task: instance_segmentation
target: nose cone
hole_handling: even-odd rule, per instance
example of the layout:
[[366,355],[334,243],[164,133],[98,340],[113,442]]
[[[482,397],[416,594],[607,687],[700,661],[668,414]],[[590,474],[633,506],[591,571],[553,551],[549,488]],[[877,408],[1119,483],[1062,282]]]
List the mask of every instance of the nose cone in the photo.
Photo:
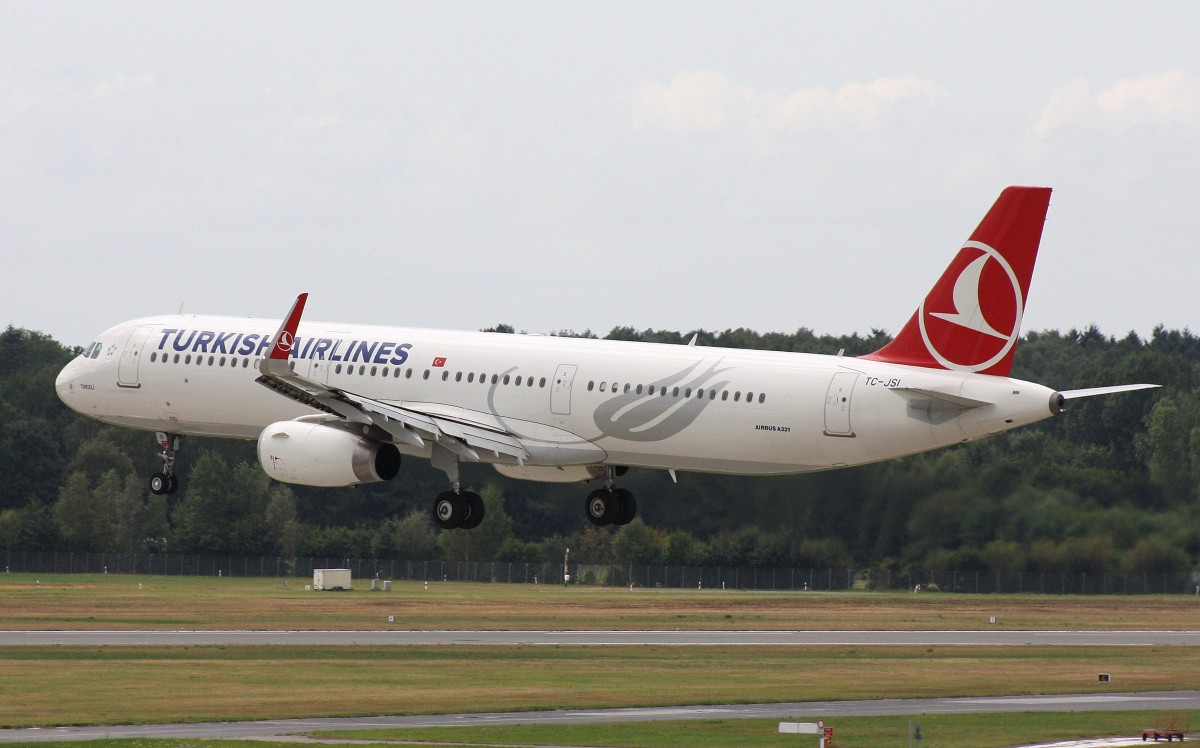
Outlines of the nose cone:
[[75,380],[78,367],[74,361],[73,361],[63,368],[58,375],[55,382],[55,388],[60,399],[66,404],[74,409],[76,405],[75,401],[75,397],[77,393],[77,386]]

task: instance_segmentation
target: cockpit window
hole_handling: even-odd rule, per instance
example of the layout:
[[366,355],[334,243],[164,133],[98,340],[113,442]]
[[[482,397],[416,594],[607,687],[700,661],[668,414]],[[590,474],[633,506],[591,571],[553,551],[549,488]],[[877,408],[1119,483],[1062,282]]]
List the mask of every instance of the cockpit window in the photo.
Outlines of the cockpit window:
[[82,357],[93,359],[98,358],[100,352],[102,348],[102,344],[99,342],[92,342],[82,354]]

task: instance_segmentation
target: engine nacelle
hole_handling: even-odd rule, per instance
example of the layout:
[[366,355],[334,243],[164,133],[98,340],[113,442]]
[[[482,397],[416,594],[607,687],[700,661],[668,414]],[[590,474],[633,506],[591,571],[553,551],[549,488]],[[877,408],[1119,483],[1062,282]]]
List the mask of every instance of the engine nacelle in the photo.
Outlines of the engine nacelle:
[[365,438],[331,426],[301,421],[285,421],[271,424],[260,435],[258,442],[258,458],[263,469],[271,478],[283,482],[322,487],[339,487],[390,480],[398,473],[401,460],[400,453],[393,444]]

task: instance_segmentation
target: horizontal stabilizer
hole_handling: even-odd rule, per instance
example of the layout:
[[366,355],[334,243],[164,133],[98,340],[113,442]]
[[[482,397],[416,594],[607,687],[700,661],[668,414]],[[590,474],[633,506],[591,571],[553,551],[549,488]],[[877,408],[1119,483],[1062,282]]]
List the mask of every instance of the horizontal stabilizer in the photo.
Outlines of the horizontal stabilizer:
[[1066,399],[1077,399],[1110,394],[1148,389],[1161,387],[1160,384],[1139,384],[1121,385],[1062,391],[1059,393]]
[[965,410],[991,404],[990,402],[965,397],[958,395],[919,388],[906,387],[892,389],[911,401],[918,400],[932,400],[934,409],[955,410]]
[[907,401],[909,417],[924,421],[935,425],[947,422],[959,416],[967,410],[986,405],[990,403],[958,395],[920,388],[902,387],[891,390],[904,397]]

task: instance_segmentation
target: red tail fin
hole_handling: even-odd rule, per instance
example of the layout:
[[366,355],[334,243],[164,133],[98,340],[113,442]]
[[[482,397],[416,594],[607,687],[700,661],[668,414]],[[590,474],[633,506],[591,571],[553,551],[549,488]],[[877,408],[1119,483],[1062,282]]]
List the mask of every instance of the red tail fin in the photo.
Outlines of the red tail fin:
[[1051,188],[1011,187],[1005,189],[899,334],[886,346],[862,358],[908,365],[1007,376],[1010,370],[1050,197]]

